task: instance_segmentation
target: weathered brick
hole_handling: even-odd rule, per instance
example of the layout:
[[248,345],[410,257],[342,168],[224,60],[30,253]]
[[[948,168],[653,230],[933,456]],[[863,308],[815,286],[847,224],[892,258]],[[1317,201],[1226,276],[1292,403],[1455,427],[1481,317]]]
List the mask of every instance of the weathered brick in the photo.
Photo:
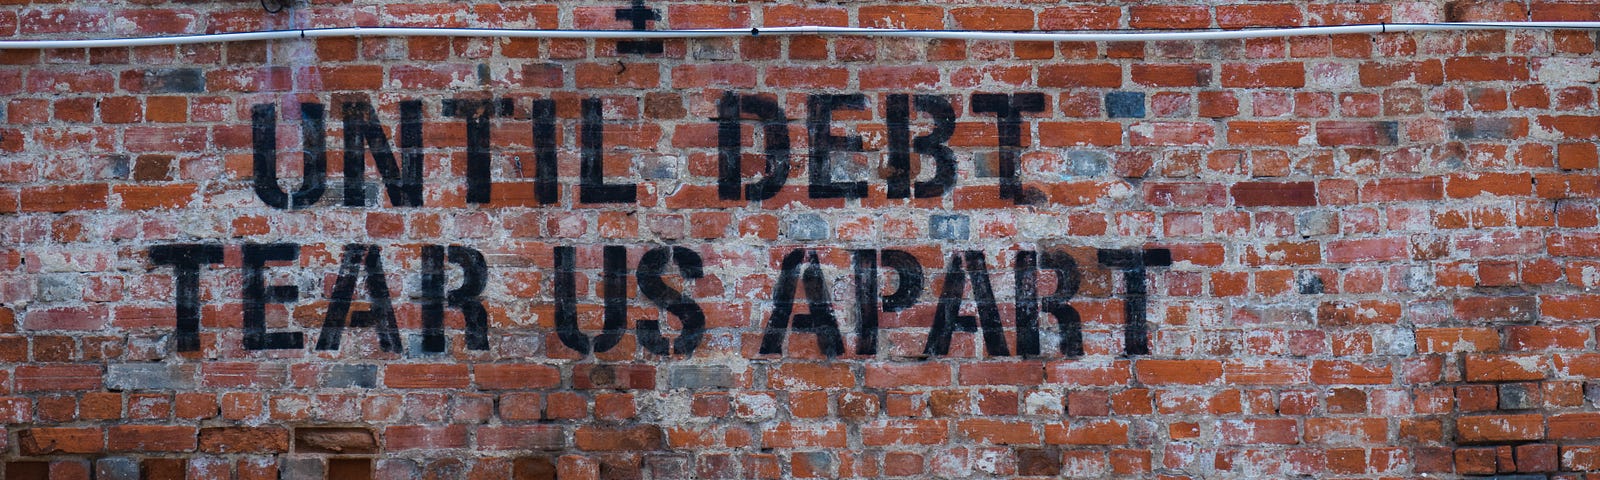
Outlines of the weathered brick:
[[113,390],[180,390],[194,387],[198,369],[193,364],[113,364],[107,366],[104,383],[107,388]]
[[1545,420],[1543,416],[1535,414],[1524,414],[1522,415],[1482,415],[1458,417],[1456,421],[1457,427],[1457,440],[1464,443],[1497,443],[1538,440],[1545,438]]

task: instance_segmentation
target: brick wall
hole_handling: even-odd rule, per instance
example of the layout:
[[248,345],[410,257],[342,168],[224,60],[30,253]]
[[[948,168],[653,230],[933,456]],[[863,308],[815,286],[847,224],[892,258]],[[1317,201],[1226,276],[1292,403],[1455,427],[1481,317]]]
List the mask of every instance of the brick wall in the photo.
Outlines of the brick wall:
[[[0,450],[6,478],[735,478],[890,477],[1367,478],[1488,476],[1576,479],[1600,468],[1600,273],[1600,124],[1594,32],[1518,30],[1138,43],[1058,43],[765,36],[653,42],[471,38],[349,38],[155,47],[0,51]],[[1600,20],[1600,8],[1588,3],[1425,1],[1370,3],[716,3],[650,2],[649,29],[806,25],[988,30],[1223,27],[1508,20]],[[71,1],[0,4],[0,38],[45,39],[371,25],[594,29],[632,29],[617,13],[629,3],[310,2],[272,15],[253,2]]]

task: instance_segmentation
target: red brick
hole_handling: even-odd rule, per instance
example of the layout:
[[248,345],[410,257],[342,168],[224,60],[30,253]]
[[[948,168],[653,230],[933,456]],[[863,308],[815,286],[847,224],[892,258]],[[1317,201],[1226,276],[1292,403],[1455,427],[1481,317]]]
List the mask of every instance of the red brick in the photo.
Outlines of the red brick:
[[766,429],[762,432],[762,444],[764,448],[844,448],[846,444],[846,432],[843,424],[835,423],[812,424],[808,423],[781,423]]
[[1494,382],[1540,380],[1545,379],[1549,366],[1546,361],[1536,356],[1518,355],[1468,355],[1463,360],[1466,379],[1470,381],[1490,381]]
[[31,364],[16,367],[15,380],[17,390],[24,392],[50,391],[93,390],[101,387],[102,367],[98,365],[56,364]]
[[1231,188],[1231,194],[1235,205],[1242,207],[1281,206],[1317,206],[1316,184],[1312,182],[1241,182],[1234,184]]
[[969,30],[998,30],[1025,31],[1034,29],[1034,16],[1032,10],[1021,8],[991,7],[952,8],[949,13],[957,28]]
[[566,437],[563,428],[557,425],[531,425],[527,426],[487,426],[479,428],[476,432],[476,439],[478,447],[485,450],[556,450],[565,447]]
[[202,452],[211,453],[280,453],[288,451],[289,430],[278,427],[262,426],[264,427],[222,427],[201,429],[199,439],[199,447]]
[[1157,385],[1168,384],[1182,384],[1197,385],[1210,384],[1220,379],[1222,375],[1222,363],[1214,360],[1139,360],[1134,363],[1138,379],[1144,383]]
[[1232,121],[1228,123],[1227,138],[1230,144],[1240,146],[1266,146],[1275,145],[1290,146],[1299,145],[1305,142],[1311,133],[1311,124],[1307,122],[1289,121]]
[[1122,85],[1122,68],[1115,64],[1055,64],[1038,66],[1038,85],[1047,88],[1116,88]]
[[1136,5],[1128,8],[1130,26],[1137,29],[1197,29],[1206,28],[1211,26],[1210,16],[1207,8],[1202,6],[1152,5]]
[[1036,385],[1042,383],[1044,378],[1043,364],[1036,362],[979,362],[964,364],[959,367],[959,382],[963,385]]
[[107,209],[110,192],[109,186],[105,184],[75,184],[69,185],[42,187],[30,187],[21,189],[21,212],[65,212],[87,210]]
[[1419,352],[1424,353],[1477,352],[1491,352],[1499,350],[1500,338],[1498,332],[1491,328],[1417,328],[1415,334]]
[[1224,420],[1217,425],[1217,433],[1221,442],[1226,445],[1294,444],[1299,442],[1299,432],[1297,420],[1292,419],[1253,419],[1249,420]]
[[447,426],[391,426],[386,428],[383,435],[384,450],[390,451],[455,449],[468,447],[468,431],[465,425],[449,425]]
[[1123,445],[1129,443],[1129,432],[1128,425],[1122,421],[1114,420],[1095,420],[1066,423],[1045,424],[1044,439],[1046,444],[1069,445]]
[[1595,429],[1600,423],[1600,413],[1565,413],[1552,415],[1548,419],[1548,438],[1554,440],[1592,440],[1600,437],[1600,430]]
[[108,431],[108,450],[116,452],[186,452],[195,450],[199,431],[195,427],[152,425],[120,425],[110,427]]
[[105,451],[105,433],[103,429],[92,427],[56,427],[54,428],[31,428],[18,431],[18,444],[22,454],[31,456],[61,454],[91,454]]
[[867,446],[902,445],[935,445],[945,443],[949,427],[945,420],[927,420],[897,419],[895,420],[883,420],[861,425],[860,430],[863,444]]
[[873,364],[864,366],[865,386],[869,388],[893,388],[911,386],[943,386],[950,385],[951,380],[950,367],[946,364],[930,362],[926,363],[880,364]]
[[1444,70],[1447,80],[1472,82],[1481,81],[1518,81],[1527,80],[1529,75],[1526,57],[1508,57],[1496,58],[1474,57],[1452,57],[1445,60]]
[[848,364],[786,363],[775,367],[771,370],[769,385],[779,389],[822,389],[849,388],[856,384],[854,376]]
[[1545,437],[1545,425],[1543,416],[1535,414],[1523,415],[1487,415],[1461,416],[1456,419],[1457,429],[1457,440],[1464,443],[1498,443],[1541,440]]
[[1273,87],[1284,88],[1301,88],[1305,86],[1305,68],[1303,63],[1297,62],[1279,62],[1275,63],[1244,64],[1240,63],[1227,63],[1223,64],[1220,77],[1221,85],[1228,88],[1269,88]]
[[384,368],[384,385],[393,388],[415,388],[419,389],[438,388],[459,389],[467,387],[471,379],[467,365],[451,364],[390,364]]
[[1034,445],[1040,443],[1040,436],[1032,424],[1024,422],[987,419],[968,419],[957,422],[957,429],[965,437],[987,444],[1010,445]]
[[664,445],[664,435],[661,428],[653,425],[621,426],[615,427],[590,425],[579,427],[575,432],[574,438],[579,449],[589,451],[645,451],[662,449]]
[[473,367],[474,379],[479,388],[495,390],[543,389],[561,386],[560,370],[552,365],[533,364],[478,364]]

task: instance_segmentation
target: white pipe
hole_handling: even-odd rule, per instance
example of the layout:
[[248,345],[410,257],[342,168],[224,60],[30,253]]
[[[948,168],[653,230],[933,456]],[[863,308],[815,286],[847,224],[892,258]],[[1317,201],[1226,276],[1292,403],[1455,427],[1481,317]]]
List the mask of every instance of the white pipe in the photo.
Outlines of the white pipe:
[[1321,35],[1393,33],[1474,30],[1555,29],[1600,29],[1600,22],[1478,22],[1472,23],[1382,24],[1165,32],[1159,31],[1025,32],[878,29],[874,28],[813,26],[680,30],[549,30],[451,28],[356,27],[103,39],[33,40],[0,40],[0,49],[56,49],[154,46],[309,38],[357,37],[414,37],[418,36],[596,39],[676,39],[733,37],[763,35],[788,36],[816,35],[973,40],[1068,42],[1126,42],[1218,40]]

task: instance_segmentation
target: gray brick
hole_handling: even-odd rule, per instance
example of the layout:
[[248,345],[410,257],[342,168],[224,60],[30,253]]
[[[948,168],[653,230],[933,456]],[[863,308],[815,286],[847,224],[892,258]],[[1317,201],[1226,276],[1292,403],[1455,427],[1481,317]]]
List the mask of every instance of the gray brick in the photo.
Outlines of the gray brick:
[[325,478],[325,466],[321,457],[302,457],[300,458],[291,458],[286,460],[283,465],[283,470],[280,477],[286,479],[320,479]]
[[39,277],[36,285],[37,289],[36,300],[43,302],[57,302],[76,301],[82,299],[82,287],[80,279],[82,275],[74,273],[68,274],[50,275]]
[[152,93],[199,93],[205,91],[206,81],[203,70],[196,68],[178,68],[174,69],[154,69],[146,71],[144,80],[145,84],[145,91]]
[[787,218],[783,225],[783,235],[787,238],[794,240],[822,240],[829,237],[831,229],[827,221],[821,216],[817,214],[804,214]]
[[1308,271],[1301,271],[1296,273],[1296,281],[1298,292],[1304,295],[1312,295],[1324,293],[1325,286],[1321,277],[1314,272]]
[[1067,153],[1073,175],[1084,177],[1101,177],[1109,170],[1110,156],[1104,152],[1092,150],[1074,150]]
[[320,386],[326,388],[375,388],[378,369],[377,365],[330,364],[325,366],[320,375],[319,382]]
[[929,234],[932,238],[946,240],[965,240],[969,238],[970,232],[970,218],[964,215],[932,215],[929,222]]
[[139,462],[131,458],[123,457],[108,457],[95,460],[95,479],[100,480],[139,480]]
[[138,363],[136,364],[113,364],[108,366],[104,382],[109,390],[174,390],[191,388],[195,385],[196,369],[194,364]]
[[1515,128],[1510,119],[1502,118],[1459,118],[1451,120],[1452,134],[1455,138],[1463,140],[1479,140],[1508,139],[1516,136],[1513,131]]
[[1146,116],[1145,103],[1145,94],[1141,92],[1125,92],[1120,91],[1107,93],[1105,99],[1107,115],[1111,118],[1142,118]]
[[1537,384],[1503,384],[1498,387],[1499,401],[1499,408],[1503,410],[1517,410],[1537,408],[1541,402]]
[[670,383],[673,388],[686,388],[690,389],[705,388],[728,388],[733,387],[734,379],[730,368],[722,365],[680,365],[671,367],[670,374]]

